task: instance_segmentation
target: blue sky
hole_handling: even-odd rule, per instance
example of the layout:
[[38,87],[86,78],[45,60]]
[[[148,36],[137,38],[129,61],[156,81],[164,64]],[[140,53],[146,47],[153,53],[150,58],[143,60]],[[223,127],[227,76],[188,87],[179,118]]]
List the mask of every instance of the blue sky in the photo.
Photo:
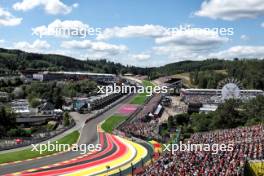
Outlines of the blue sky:
[[[216,58],[231,59],[235,57],[246,58],[263,58],[264,50],[263,40],[264,38],[264,17],[264,0],[244,0],[242,4],[235,0],[185,0],[168,0],[164,1],[158,0],[153,1],[147,0],[135,0],[131,1],[117,0],[41,0],[0,0],[0,47],[21,49],[30,52],[64,54],[80,59],[85,59],[88,57],[92,59],[104,58],[124,64],[143,66],[157,66],[184,60],[200,60],[208,58]],[[98,29],[99,33],[85,37],[69,35],[58,35],[53,33],[55,27],[60,27],[71,30],[80,29]],[[215,31],[209,31],[207,30],[220,29],[226,30],[232,29],[232,35],[223,34]],[[169,33],[170,29],[178,29],[181,27],[188,27],[188,30],[181,30],[176,33]],[[198,33],[195,29],[200,29]]]

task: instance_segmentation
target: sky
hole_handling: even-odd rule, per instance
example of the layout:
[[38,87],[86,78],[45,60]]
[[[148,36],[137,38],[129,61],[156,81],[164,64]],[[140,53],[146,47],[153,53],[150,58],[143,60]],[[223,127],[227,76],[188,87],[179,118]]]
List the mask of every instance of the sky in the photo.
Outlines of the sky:
[[201,60],[209,58],[231,59],[236,58],[263,58],[264,52],[264,0],[243,0],[243,3],[235,0],[132,0],[40,0],[0,0],[0,48],[19,49],[29,52],[60,54],[83,60],[88,59],[106,59],[126,65],[134,65],[144,67],[159,66],[170,63],[186,60]]

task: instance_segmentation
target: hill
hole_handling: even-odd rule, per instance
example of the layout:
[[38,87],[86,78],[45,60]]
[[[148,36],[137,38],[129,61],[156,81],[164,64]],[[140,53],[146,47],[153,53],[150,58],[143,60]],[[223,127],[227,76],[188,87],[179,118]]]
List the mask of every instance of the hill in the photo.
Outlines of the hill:
[[[57,71],[57,70],[72,71],[85,71],[103,73],[122,74],[127,73],[131,73],[135,75],[139,74],[144,75],[148,75],[151,80],[161,76],[165,76],[181,74],[188,81],[196,87],[205,88],[215,88],[218,82],[226,77],[234,77],[240,81],[245,88],[254,89],[264,89],[264,60],[253,59],[229,60],[209,59],[201,61],[185,61],[168,64],[160,67],[150,68],[144,68],[132,66],[125,66],[119,63],[110,62],[105,59],[97,60],[79,60],[71,57],[52,54],[45,54],[29,53],[18,50],[0,49],[0,75],[5,75],[16,74],[20,70],[33,69]],[[189,79],[185,76],[189,74]]]
[[141,68],[132,66],[125,66],[121,64],[108,61],[106,59],[98,60],[79,60],[71,57],[53,54],[45,54],[29,53],[19,50],[12,50],[0,48],[0,74],[6,74],[15,73],[19,70],[34,69],[58,71],[56,70],[73,71],[85,71],[103,73],[110,73],[117,74],[122,72],[125,73],[129,72],[135,74],[146,74],[146,69]]
[[264,60],[254,59],[242,59],[228,60],[210,59],[200,61],[185,61],[168,64],[161,67],[153,68],[149,75],[150,79],[154,79],[158,77],[163,76],[177,75],[181,77],[183,76],[185,80],[189,81],[193,86],[201,88],[216,88],[219,81],[227,77],[233,77],[240,81],[242,85],[246,88],[251,89],[264,89]]

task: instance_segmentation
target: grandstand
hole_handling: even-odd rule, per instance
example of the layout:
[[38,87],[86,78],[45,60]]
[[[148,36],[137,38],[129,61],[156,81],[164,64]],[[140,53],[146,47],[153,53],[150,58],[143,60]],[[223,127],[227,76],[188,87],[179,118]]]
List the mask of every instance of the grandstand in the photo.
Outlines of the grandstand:
[[216,155],[211,151],[195,151],[197,152],[189,151],[177,151],[175,155],[169,152],[163,153],[161,157],[157,161],[145,168],[145,171],[137,175],[144,176],[154,176],[158,175],[163,176],[180,175],[178,176],[192,175],[225,176],[230,175],[235,176],[244,175],[248,175],[245,171],[246,160],[264,160],[264,125],[257,125],[249,127],[243,127],[231,129],[211,131],[212,132],[194,133],[189,140],[184,141],[185,143],[189,142],[195,144],[209,143],[222,144],[234,144],[234,149],[231,151],[219,151]]
[[163,106],[159,104],[162,98],[160,94],[154,94],[152,98],[151,98],[148,103],[147,101],[144,107],[135,115],[131,121],[128,121],[124,124],[123,125],[120,130],[125,133],[128,137],[133,136],[138,137],[144,139],[161,139],[161,137],[159,134],[159,119],[163,111]]
[[202,112],[207,113],[213,111],[215,111],[220,103],[222,103],[231,98],[234,99],[239,99],[243,101],[245,101],[257,97],[255,96],[264,95],[264,92],[261,90],[240,90],[239,86],[234,83],[227,83],[221,88],[223,89],[181,89],[180,94],[181,99],[184,103],[188,105],[188,112],[192,113],[193,112]]
[[[188,104],[190,103],[194,103],[213,104],[218,104],[222,102],[223,94],[223,90],[221,89],[181,89],[180,95],[183,101]],[[264,91],[260,90],[240,90],[240,94],[237,98],[244,100],[251,99],[249,98],[254,98],[259,95],[264,95]]]
[[97,73],[85,72],[53,72],[45,71],[43,72],[33,73],[32,78],[33,80],[44,81],[50,81],[69,80],[78,80],[89,79],[101,82],[111,82],[116,81],[116,75],[112,74]]
[[73,109],[76,111],[88,111],[102,108],[106,105],[116,100],[122,96],[122,94],[120,93],[113,93],[111,94],[105,94],[93,96],[87,97],[74,97],[73,100]]

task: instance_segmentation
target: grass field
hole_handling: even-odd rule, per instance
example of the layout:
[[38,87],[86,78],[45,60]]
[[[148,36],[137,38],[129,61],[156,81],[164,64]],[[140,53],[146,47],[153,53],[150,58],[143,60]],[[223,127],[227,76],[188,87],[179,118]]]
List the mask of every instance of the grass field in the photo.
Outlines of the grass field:
[[102,124],[101,128],[106,132],[111,133],[112,133],[112,132],[119,124],[125,120],[126,120],[127,117],[119,115],[114,115],[110,117]]
[[[105,132],[112,133],[113,130],[121,123],[126,120],[127,117],[126,116],[118,115],[114,115],[110,117],[101,125],[101,127]],[[133,104],[141,105],[144,104],[144,103],[147,98],[148,93],[141,93],[137,95],[128,103]],[[144,87],[150,86],[154,86],[154,84],[149,81],[145,80],[143,80],[142,83]]]
[[152,82],[147,80],[143,80],[142,82],[143,86],[146,86],[144,87],[149,86],[153,86],[151,87],[155,86]]
[[139,105],[144,104],[145,101],[147,97],[145,96],[147,95],[138,95],[132,99],[130,103],[132,104],[136,104]]
[[[19,161],[34,158],[42,156],[44,156],[52,154],[57,152],[59,151],[49,151],[51,152],[46,151],[41,154],[39,152],[35,151],[30,151],[33,149],[27,149],[19,151],[15,152],[12,152],[8,153],[0,154],[0,163],[4,163],[8,162]],[[58,144],[72,144],[76,143],[79,137],[79,132],[77,131],[75,131],[71,133],[62,138],[57,141]],[[54,141],[53,143],[55,143]]]
[[[135,104],[140,105],[144,104],[145,100],[147,99],[147,95],[149,94],[146,93],[141,93],[139,94],[131,100],[130,104]],[[144,87],[150,86],[154,86],[155,85],[151,82],[146,80],[143,80],[142,83]]]

